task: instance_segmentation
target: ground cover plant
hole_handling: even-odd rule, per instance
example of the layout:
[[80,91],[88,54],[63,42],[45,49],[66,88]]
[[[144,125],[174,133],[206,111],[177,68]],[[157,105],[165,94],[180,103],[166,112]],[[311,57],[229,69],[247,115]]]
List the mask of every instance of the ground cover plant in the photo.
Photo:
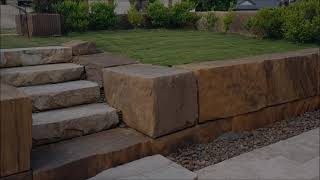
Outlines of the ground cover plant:
[[296,44],[281,40],[277,40],[259,39],[233,34],[218,33],[203,31],[181,30],[145,30],[139,29],[137,30],[107,31],[96,31],[77,33],[69,33],[68,35],[60,37],[37,38],[35,37],[30,39],[22,36],[1,36],[1,48],[13,48],[42,46],[55,45],[59,45],[64,42],[76,39],[85,40],[95,42],[100,49],[114,53],[119,54],[133,58],[143,63],[147,63],[165,65],[171,65],[193,63],[205,61],[231,59],[256,55],[270,53],[289,51],[294,51],[298,49],[313,47],[320,47],[312,44]]

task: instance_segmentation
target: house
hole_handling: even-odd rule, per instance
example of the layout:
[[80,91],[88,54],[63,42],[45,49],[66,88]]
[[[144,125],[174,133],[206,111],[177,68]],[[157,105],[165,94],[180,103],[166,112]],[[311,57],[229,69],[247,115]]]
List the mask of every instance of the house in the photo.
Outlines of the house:
[[237,0],[236,10],[256,10],[264,8],[273,8],[281,6],[286,6],[295,1],[296,0]]

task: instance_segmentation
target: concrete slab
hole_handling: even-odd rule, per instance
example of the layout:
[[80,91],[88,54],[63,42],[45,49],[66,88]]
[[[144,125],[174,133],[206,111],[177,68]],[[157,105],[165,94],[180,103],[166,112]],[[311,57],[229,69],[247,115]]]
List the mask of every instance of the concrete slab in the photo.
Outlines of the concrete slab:
[[[280,179],[315,179],[319,177],[319,128],[313,130],[283,141],[252,151],[208,167],[202,169],[196,172],[199,180],[204,179],[275,179],[273,180]],[[318,145],[313,146],[308,145],[305,147],[307,141],[317,144]],[[300,140],[304,138],[304,141]]]
[[160,155],[155,155],[140,159],[124,165],[109,169],[105,171],[90,179],[91,180],[118,180],[122,179],[133,180],[162,180],[196,180],[198,175],[188,170],[166,158]]

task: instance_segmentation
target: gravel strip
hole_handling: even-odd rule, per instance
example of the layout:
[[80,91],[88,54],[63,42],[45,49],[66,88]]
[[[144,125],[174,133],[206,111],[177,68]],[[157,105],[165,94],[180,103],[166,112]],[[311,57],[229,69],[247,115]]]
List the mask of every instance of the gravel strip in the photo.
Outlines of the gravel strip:
[[285,120],[277,122],[267,127],[258,129],[251,131],[246,131],[242,133],[227,133],[221,136],[215,140],[207,144],[193,144],[185,146],[179,149],[175,152],[169,155],[168,158],[177,163],[192,171],[195,171],[231,158],[239,155],[267,145],[275,143],[281,140],[287,139],[291,137],[295,136],[307,131],[314,129],[320,126],[320,110],[316,110],[318,111],[308,112],[298,117]]

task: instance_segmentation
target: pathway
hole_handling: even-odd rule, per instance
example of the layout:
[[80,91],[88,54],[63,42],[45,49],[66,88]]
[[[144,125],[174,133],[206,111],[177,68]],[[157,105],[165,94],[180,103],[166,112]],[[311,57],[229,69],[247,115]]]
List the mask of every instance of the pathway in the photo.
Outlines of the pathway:
[[218,180],[227,179],[229,180],[234,179],[266,179],[270,180],[275,179],[275,180],[282,179],[297,179],[319,180],[319,128],[315,129],[299,135],[279,142],[230,159],[208,167],[202,169],[196,172],[199,180],[206,179],[220,179]]

